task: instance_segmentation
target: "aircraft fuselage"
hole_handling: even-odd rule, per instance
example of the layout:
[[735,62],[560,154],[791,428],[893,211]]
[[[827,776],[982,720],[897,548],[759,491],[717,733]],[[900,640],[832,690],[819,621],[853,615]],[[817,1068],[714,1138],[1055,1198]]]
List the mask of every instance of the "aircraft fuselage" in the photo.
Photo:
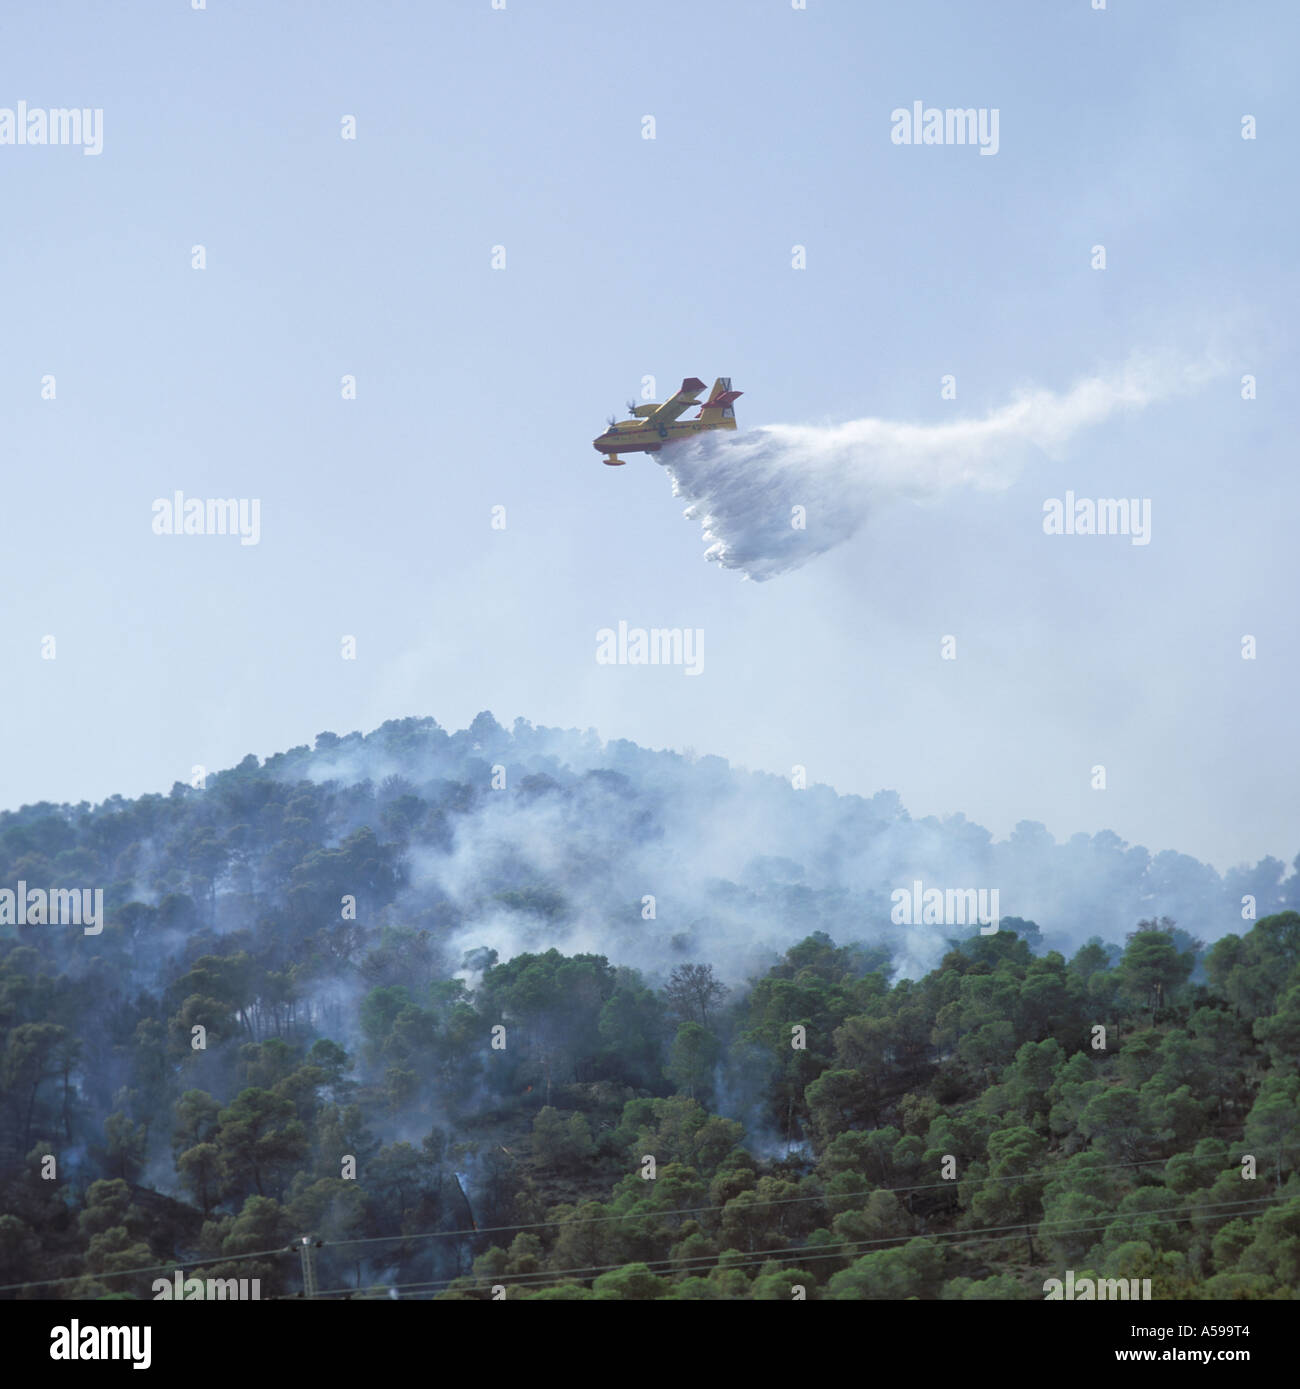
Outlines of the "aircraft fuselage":
[[593,447],[604,453],[655,452],[665,446],[682,440],[700,432],[707,432],[717,429],[737,429],[735,418],[712,424],[699,420],[677,421],[658,428],[646,427],[641,421],[633,420],[617,423],[593,441]]

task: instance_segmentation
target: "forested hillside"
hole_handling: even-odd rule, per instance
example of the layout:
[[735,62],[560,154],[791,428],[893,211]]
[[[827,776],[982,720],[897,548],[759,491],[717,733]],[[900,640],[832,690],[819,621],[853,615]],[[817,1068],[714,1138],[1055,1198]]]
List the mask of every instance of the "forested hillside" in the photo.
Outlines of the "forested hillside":
[[[1156,1297],[1292,1297],[1300,1283],[1300,877],[1273,859],[1224,875],[1183,856],[1131,847],[1106,833],[1057,845],[1041,826],[1023,825],[1002,843],[963,819],[913,821],[888,791],[867,800],[733,770],[722,763],[480,717],[460,734],[416,718],[240,765],[169,793],[88,806],[35,805],[0,815],[0,889],[103,888],[103,930],[42,920],[0,922],[0,1281],[6,1297],[148,1297],[160,1269],[261,1280],[262,1296],[301,1295],[304,1236],[321,1296],[556,1298],[826,1298],[1041,1298],[1048,1277],[1150,1277]],[[1001,930],[893,922],[890,894],[918,882],[999,889]]]

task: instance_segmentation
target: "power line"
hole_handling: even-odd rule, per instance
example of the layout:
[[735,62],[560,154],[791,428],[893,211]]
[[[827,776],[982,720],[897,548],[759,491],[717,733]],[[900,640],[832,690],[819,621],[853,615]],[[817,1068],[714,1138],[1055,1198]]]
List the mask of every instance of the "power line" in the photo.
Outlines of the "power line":
[[[822,1252],[815,1255],[807,1252],[811,1246],[790,1246],[768,1252],[759,1262],[785,1258],[844,1258],[847,1254],[827,1252],[831,1250],[846,1251],[909,1242],[914,1239],[951,1240],[944,1248],[968,1243],[991,1242],[1023,1238],[1030,1226],[1040,1237],[1045,1229],[1076,1234],[1108,1229],[1117,1221],[1158,1221],[1161,1216],[1178,1210],[1184,1213],[1163,1223],[1176,1224],[1194,1218],[1195,1211],[1237,1209],[1295,1198],[1282,1194],[1267,1197],[1186,1207],[1171,1207],[1141,1212],[1114,1212],[1104,1225],[1071,1227],[1072,1221],[1025,1222],[966,1230],[940,1231],[920,1235],[915,1232],[863,1241],[844,1241],[830,1246],[817,1246]],[[541,1280],[547,1282],[567,1276],[588,1276],[627,1267],[629,1263],[642,1263],[648,1268],[663,1267],[672,1272],[691,1272],[692,1266],[728,1268],[742,1265],[736,1263],[718,1264],[719,1254],[694,1256],[685,1260],[627,1260],[606,1266],[585,1266],[556,1270],[539,1270],[524,1274],[476,1275],[490,1284],[529,1286]],[[452,1278],[384,1285],[399,1290],[406,1288],[445,1288],[465,1275]],[[316,1296],[358,1292],[354,1287],[322,1290]],[[982,1241],[976,1236],[993,1236]]]
[[[772,1262],[796,1260],[807,1262],[850,1257],[847,1253],[824,1252],[828,1249],[847,1250],[883,1243],[909,1242],[914,1239],[937,1239],[948,1235],[959,1236],[969,1232],[953,1231],[922,1235],[905,1235],[889,1237],[885,1240],[847,1242],[834,1246],[822,1246],[822,1253],[809,1253],[807,1247],[773,1251],[747,1260],[728,1261],[725,1265],[717,1264],[718,1255],[702,1256],[678,1263],[670,1260],[629,1261],[659,1266],[672,1264],[671,1272],[695,1272],[714,1266],[723,1270],[735,1267],[746,1267]],[[528,1275],[514,1275],[517,1281],[509,1286],[561,1286],[554,1279],[591,1272],[604,1272],[627,1267],[627,1262],[616,1265],[570,1270],[540,1270]],[[994,1243],[1023,1239],[1026,1226],[988,1228],[993,1229],[1013,1228],[1014,1232],[977,1239],[956,1238],[943,1249],[973,1243]],[[399,1290],[403,1288],[428,1288],[430,1297],[443,1289],[437,1285],[459,1281],[453,1279],[385,1286]],[[1110,1229],[1109,1223],[1072,1230],[1070,1233],[1089,1233]],[[504,1276],[479,1275],[489,1285],[501,1283]],[[1177,1224],[1195,1217],[1185,1215],[1166,1223]],[[357,1289],[337,1289],[328,1291],[356,1293]],[[1265,1202],[1284,1198],[1259,1198]],[[1210,1219],[1230,1219],[1227,1214]],[[1253,1203],[1223,1203],[1235,1206]],[[699,1269],[684,1266],[699,1264]],[[1216,1209],[1209,1206],[1196,1209]]]
[[[726,1206],[711,1204],[691,1207],[629,1212],[576,1219],[555,1219],[521,1224],[357,1238],[326,1241],[325,1247],[346,1247],[381,1242],[449,1238],[591,1224],[630,1219],[644,1219],[711,1212],[723,1213]],[[867,1197],[878,1191],[896,1194],[939,1189],[955,1190],[965,1185],[989,1182],[1023,1182],[1043,1174],[1048,1180],[1066,1175],[1060,1166],[1036,1168],[1024,1173],[994,1176],[956,1178],[934,1183],[895,1187],[875,1187],[855,1192],[819,1194],[746,1203],[747,1209],[799,1203],[844,1201]],[[1173,1157],[1086,1167],[1079,1175],[1154,1166],[1167,1166]]]
[[[629,1219],[648,1219],[713,1212],[724,1215],[726,1206],[704,1205],[692,1207],[635,1211],[576,1219],[555,1219],[522,1224],[358,1238],[353,1240],[323,1241],[322,1248],[342,1248],[371,1243],[460,1237],[553,1228],[564,1228]],[[747,1210],[812,1202],[826,1203],[854,1200],[880,1191],[897,1194],[939,1189],[958,1189],[962,1186],[992,1182],[1022,1182],[1043,1174],[1048,1179],[1065,1175],[1061,1167],[1042,1167],[1021,1173],[998,1176],[968,1177],[933,1183],[894,1187],[876,1187],[856,1192],[819,1194],[744,1203]],[[104,1273],[85,1273],[54,1279],[0,1285],[0,1292],[78,1282],[88,1278],[98,1280],[153,1272],[174,1271],[181,1263],[190,1263],[193,1267],[300,1252],[297,1243],[276,1249],[243,1254],[210,1256],[201,1260],[176,1260],[171,1263]],[[1078,1175],[1167,1165],[1182,1153],[1170,1157],[1087,1167]]]
[[[783,1254],[778,1251],[766,1255],[715,1265],[720,1270],[759,1266],[772,1262],[787,1262],[796,1261],[806,1263],[850,1257],[841,1253],[805,1253]],[[950,1248],[969,1243],[994,1243],[1023,1239],[1023,1227],[1017,1227],[1018,1233],[993,1236],[985,1239],[957,1240],[943,1248]],[[526,1284],[515,1283],[509,1286],[550,1287],[568,1286],[568,1281],[550,1281],[566,1271],[556,1274],[546,1273],[544,1281],[537,1279]],[[1108,1225],[1080,1228],[1070,1233],[1087,1233],[1109,1229]],[[412,1294],[408,1300],[437,1296],[438,1290]],[[928,1239],[937,1237],[929,1235],[895,1237],[906,1240],[917,1238]],[[409,1285],[393,1285],[399,1288],[409,1286],[418,1288],[426,1285],[413,1284]],[[1168,1223],[1179,1223],[1192,1217],[1186,1216]],[[1210,1217],[1224,1220],[1229,1216]],[[682,1271],[695,1272],[699,1270],[688,1269]],[[486,1279],[489,1283],[500,1280]]]

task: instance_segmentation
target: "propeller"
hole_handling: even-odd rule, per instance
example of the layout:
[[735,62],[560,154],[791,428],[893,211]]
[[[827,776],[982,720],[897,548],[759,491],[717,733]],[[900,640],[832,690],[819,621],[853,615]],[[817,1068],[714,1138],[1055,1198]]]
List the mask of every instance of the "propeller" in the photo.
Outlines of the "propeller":
[[627,401],[627,411],[630,417],[635,414],[636,406],[635,402],[631,400]]
[[612,415],[607,418],[607,426],[613,427],[617,422],[616,417]]

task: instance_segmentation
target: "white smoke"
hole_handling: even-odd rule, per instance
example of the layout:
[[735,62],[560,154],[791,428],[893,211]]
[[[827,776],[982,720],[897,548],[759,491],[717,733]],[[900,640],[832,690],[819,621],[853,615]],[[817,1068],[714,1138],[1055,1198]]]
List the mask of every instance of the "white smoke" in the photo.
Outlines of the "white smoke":
[[[902,500],[934,500],[963,485],[995,490],[1011,484],[1033,449],[1055,455],[1077,432],[1103,421],[1119,409],[1135,409],[1209,378],[1209,365],[1172,366],[1138,356],[1116,371],[1082,380],[1064,393],[1029,388],[984,417],[939,424],[912,424],[868,418],[832,426],[774,425],[737,433],[710,432],[658,458],[672,478],[674,495],[687,498],[686,518],[701,520],[707,558],[759,582],[792,570],[850,538],[877,508]],[[803,507],[804,528],[793,525],[796,507]]]

